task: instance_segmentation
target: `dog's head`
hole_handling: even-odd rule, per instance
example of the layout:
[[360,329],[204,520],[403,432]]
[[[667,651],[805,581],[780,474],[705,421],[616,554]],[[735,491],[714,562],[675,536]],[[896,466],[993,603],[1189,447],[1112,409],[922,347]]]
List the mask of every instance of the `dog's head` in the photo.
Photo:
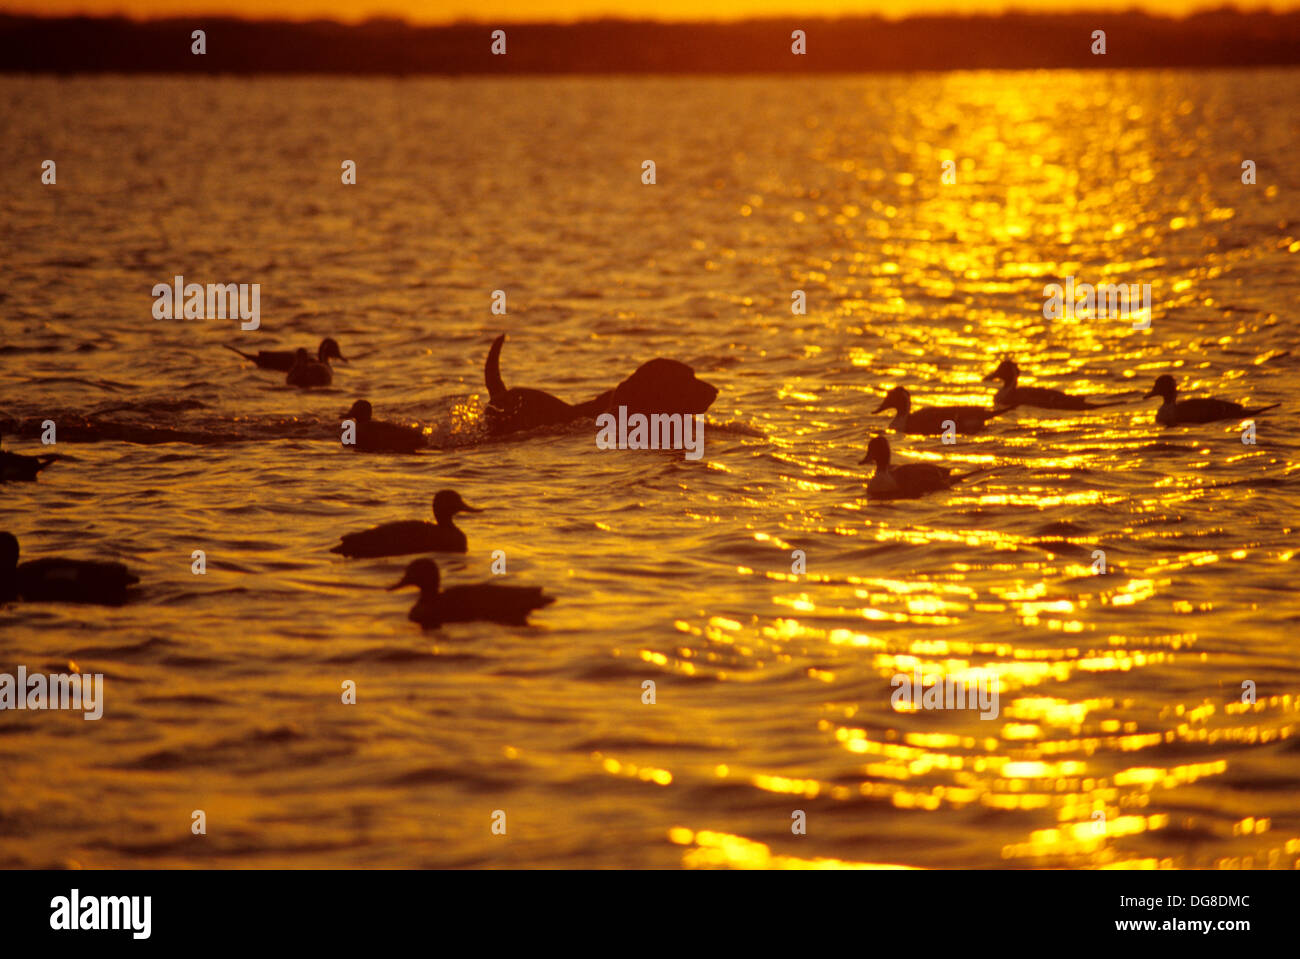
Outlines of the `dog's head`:
[[718,388],[696,377],[691,367],[678,361],[664,358],[657,358],[643,364],[614,390],[610,407],[626,406],[629,412],[677,414],[704,413],[717,397]]

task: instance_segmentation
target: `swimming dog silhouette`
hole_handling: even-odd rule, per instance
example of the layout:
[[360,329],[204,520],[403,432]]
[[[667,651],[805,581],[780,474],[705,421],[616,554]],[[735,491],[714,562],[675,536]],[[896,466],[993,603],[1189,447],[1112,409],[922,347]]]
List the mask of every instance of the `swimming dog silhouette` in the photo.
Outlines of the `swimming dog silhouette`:
[[505,337],[503,333],[493,341],[485,365],[485,384],[490,395],[485,417],[488,429],[497,435],[595,417],[606,412],[616,412],[621,405],[627,407],[628,413],[692,414],[705,412],[716,398],[717,388],[697,378],[689,365],[673,360],[659,357],[646,362],[614,388],[584,403],[570,404],[544,391],[530,388],[506,388],[499,370],[500,354]]

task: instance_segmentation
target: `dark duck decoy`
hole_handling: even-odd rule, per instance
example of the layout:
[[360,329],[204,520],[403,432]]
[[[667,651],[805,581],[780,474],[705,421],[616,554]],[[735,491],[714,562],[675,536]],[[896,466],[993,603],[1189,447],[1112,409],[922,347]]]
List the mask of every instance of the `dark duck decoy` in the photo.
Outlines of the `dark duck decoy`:
[[344,416],[355,421],[355,443],[350,445],[354,451],[407,453],[428,447],[426,437],[419,428],[386,422],[374,419],[372,406],[367,400],[357,400]]
[[437,551],[467,553],[467,539],[463,531],[455,526],[451,518],[459,512],[482,512],[465,504],[459,494],[451,490],[441,490],[433,497],[433,511],[436,522],[416,521],[399,521],[383,524],[361,532],[347,534],[330,551],[351,558],[371,558]]
[[1178,400],[1176,382],[1172,376],[1165,374],[1158,377],[1146,398],[1158,396],[1164,400],[1156,415],[1157,423],[1170,427],[1174,426],[1200,424],[1221,420],[1236,419],[1252,416],[1279,407],[1280,403],[1249,409],[1238,403],[1214,398],[1199,398]]
[[76,560],[61,558],[41,558],[19,564],[19,545],[16,537],[7,532],[0,532],[0,602],[18,599],[30,602],[62,602],[118,606],[126,602],[128,587],[139,582],[138,577],[131,573],[121,563],[113,562]]
[[0,482],[13,481],[35,481],[39,472],[60,458],[59,454],[29,455],[19,454],[0,450]]
[[[294,367],[298,350],[289,350],[260,351],[255,354],[247,353],[227,344],[222,345],[255,364],[258,368],[288,373]],[[342,355],[338,343],[332,338],[327,337],[321,342],[317,352],[317,361],[326,364],[332,359],[348,362]]]
[[945,432],[943,423],[952,420],[958,433],[968,434],[980,432],[984,429],[988,420],[1002,414],[1007,410],[964,405],[933,407],[912,409],[909,391],[904,387],[898,386],[889,390],[880,404],[873,412],[878,413],[890,409],[898,411],[889,426],[897,432],[918,435],[940,435]]
[[875,462],[875,470],[867,485],[868,496],[876,498],[915,498],[929,493],[948,489],[958,482],[985,471],[980,469],[954,474],[950,468],[929,463],[891,464],[891,450],[887,439],[879,434],[870,440],[866,454],[860,463]]
[[1099,403],[1090,402],[1086,397],[1044,387],[1027,387],[1018,385],[1019,367],[1011,358],[1004,358],[996,369],[984,378],[984,382],[998,380],[1003,384],[994,395],[994,406],[1000,408],[1026,406],[1046,409],[1079,411],[1096,409],[1119,404],[1118,400]]
[[295,357],[295,363],[288,373],[286,379],[286,385],[301,387],[308,387],[329,386],[332,382],[332,370],[328,363],[312,359],[306,349],[299,348]]
[[542,588],[507,586],[488,583],[452,587],[440,592],[440,572],[436,562],[430,559],[416,559],[409,564],[402,579],[388,590],[392,591],[405,586],[419,586],[419,598],[407,617],[425,628],[437,628],[444,623],[482,621],[525,626],[529,614],[554,602],[554,598],[543,594]]

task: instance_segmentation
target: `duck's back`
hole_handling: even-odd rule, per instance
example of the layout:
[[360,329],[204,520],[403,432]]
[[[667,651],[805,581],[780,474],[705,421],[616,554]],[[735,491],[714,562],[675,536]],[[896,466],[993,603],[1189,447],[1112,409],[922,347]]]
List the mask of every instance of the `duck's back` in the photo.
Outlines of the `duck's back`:
[[126,601],[125,592],[128,586],[138,583],[139,579],[122,564],[114,562],[73,560],[58,558],[43,558],[19,564],[16,573],[16,592],[26,601],[52,601],[117,605]]
[[[1203,423],[1240,416],[1244,413],[1244,407],[1237,403],[1210,398],[1194,398],[1176,401],[1174,415],[1175,423]],[[1164,406],[1160,412],[1164,412]]]
[[1003,397],[1001,393],[994,399],[1000,402],[1005,402],[1009,399],[1006,405],[1022,405],[1048,409],[1071,410],[1084,410],[1090,408],[1085,396],[1075,396],[1050,388],[1021,386],[1010,392],[1009,397]]
[[[438,594],[435,605],[437,619],[442,622],[490,621],[515,625],[524,625],[530,612],[554,602],[554,598],[544,595],[541,587],[519,587],[486,583],[452,587]],[[416,613],[412,609],[412,619]]]
[[327,386],[332,384],[332,371],[328,364],[316,362],[293,365],[286,380],[288,385],[303,387],[320,386]]
[[339,545],[331,550],[349,557],[381,557],[434,551],[467,552],[467,540],[463,532],[457,528],[421,521],[408,520],[383,524],[364,531],[344,535]]
[[918,434],[935,434],[943,432],[943,421],[952,417],[942,416],[935,408],[924,408],[910,410],[905,418],[901,416],[895,418],[893,424],[895,428],[902,432]]
[[295,364],[296,355],[295,351],[259,351],[254,359],[257,368],[285,372],[292,370]]
[[363,451],[382,452],[412,452],[426,447],[427,443],[421,431],[412,427],[378,421],[358,424],[355,449]]
[[900,491],[920,493],[934,491],[948,488],[951,484],[949,476],[951,469],[928,463],[910,463],[896,466],[891,469],[892,479]]
[[905,432],[918,434],[935,435],[945,432],[944,422],[951,421],[960,432],[975,432],[984,428],[985,421],[995,415],[992,410],[971,406],[946,406],[944,407],[931,407],[911,410],[907,416]]

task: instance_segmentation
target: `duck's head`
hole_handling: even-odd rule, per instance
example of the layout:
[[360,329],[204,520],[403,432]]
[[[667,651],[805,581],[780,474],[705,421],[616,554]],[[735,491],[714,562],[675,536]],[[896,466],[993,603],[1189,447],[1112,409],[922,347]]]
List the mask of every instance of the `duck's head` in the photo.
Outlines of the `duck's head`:
[[343,362],[348,362],[346,358],[342,356],[338,343],[332,338],[327,337],[321,343],[318,350],[318,360],[321,362],[328,362],[331,358],[339,360]]
[[0,572],[10,572],[17,566],[19,555],[19,545],[15,536],[8,532],[0,532]]
[[863,464],[870,462],[875,462],[879,468],[886,468],[889,464],[891,451],[887,439],[882,435],[878,434],[869,441],[866,455],[859,462]]
[[1163,374],[1157,378],[1153,386],[1146,396],[1146,398],[1157,396],[1163,398],[1166,402],[1170,402],[1174,401],[1177,390],[1176,382],[1172,376],[1167,374]]
[[910,409],[910,395],[906,388],[901,386],[896,386],[887,392],[879,405],[873,412],[878,413],[890,409],[902,411]]
[[481,512],[482,509],[471,507],[465,503],[459,494],[452,490],[443,490],[434,495],[433,502],[433,512],[436,518],[440,523],[446,521],[459,512],[470,512],[474,513]]
[[301,347],[296,350],[294,359],[295,365],[301,366],[312,362],[310,355],[306,349]]
[[983,378],[984,382],[996,381],[1013,382],[1018,378],[1019,370],[1018,366],[1010,357],[1003,357],[1000,363],[995,370],[991,372]]
[[355,401],[345,415],[345,418],[349,418],[354,420],[358,423],[363,423],[371,421],[373,414],[372,405],[366,400],[360,399]]
[[435,593],[440,589],[440,573],[438,565],[433,559],[421,558],[413,561],[408,565],[402,578],[399,582],[389,587],[387,591],[393,591],[406,586],[417,586],[423,591]]

